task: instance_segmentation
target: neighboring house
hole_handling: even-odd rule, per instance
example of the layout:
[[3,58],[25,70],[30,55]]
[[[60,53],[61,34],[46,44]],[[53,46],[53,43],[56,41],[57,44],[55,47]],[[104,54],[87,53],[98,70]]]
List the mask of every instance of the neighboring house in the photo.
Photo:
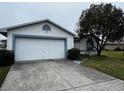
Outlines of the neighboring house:
[[0,49],[6,49],[7,41],[8,40],[0,40]]
[[107,42],[107,43],[105,47],[105,49],[110,50],[115,50],[117,48],[124,49],[124,36],[123,39],[122,37],[120,41],[111,42]]
[[75,37],[74,40],[74,47],[80,49],[81,53],[82,54],[95,55],[96,53],[96,49],[95,50],[94,45],[96,47],[97,43],[96,45],[95,39],[88,37],[89,38],[80,39],[79,37]]
[[66,56],[67,50],[73,48],[74,46],[74,34],[64,28],[53,22],[48,19],[44,19],[46,20],[41,20],[28,23],[26,23],[14,26],[3,28],[1,31],[2,34],[3,32],[5,36],[7,32],[7,50],[14,50],[15,55],[15,59],[17,63],[19,61],[32,60],[49,59],[58,59],[65,58]]
[[110,50],[115,50],[117,48],[124,49],[124,42],[108,42],[106,46],[105,45],[105,49]]
[[3,46],[3,43],[0,39],[0,48],[4,47]]

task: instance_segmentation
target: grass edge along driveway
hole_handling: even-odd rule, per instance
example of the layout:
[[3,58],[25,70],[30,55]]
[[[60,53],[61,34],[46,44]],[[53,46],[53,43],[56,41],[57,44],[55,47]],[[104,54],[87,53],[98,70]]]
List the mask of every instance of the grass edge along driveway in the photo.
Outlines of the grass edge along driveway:
[[6,77],[8,72],[9,72],[11,66],[0,66],[0,86],[1,88],[2,84],[4,81]]
[[[82,59],[82,65],[84,65],[91,68],[95,69],[110,75],[120,79],[123,80],[124,80],[124,51],[103,51],[101,56],[84,56]],[[84,58],[88,60],[83,60]]]

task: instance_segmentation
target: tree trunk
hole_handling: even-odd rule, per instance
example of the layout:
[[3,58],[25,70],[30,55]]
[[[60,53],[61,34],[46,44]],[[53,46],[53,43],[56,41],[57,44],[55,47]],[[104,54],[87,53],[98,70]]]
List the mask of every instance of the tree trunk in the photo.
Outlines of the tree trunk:
[[97,50],[97,56],[100,56],[102,51],[101,49],[99,50]]

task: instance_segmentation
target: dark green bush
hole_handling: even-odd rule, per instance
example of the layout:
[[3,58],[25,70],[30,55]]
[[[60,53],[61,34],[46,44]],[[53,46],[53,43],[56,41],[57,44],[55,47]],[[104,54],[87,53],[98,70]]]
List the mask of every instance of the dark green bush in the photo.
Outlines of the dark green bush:
[[118,47],[113,50],[115,51],[121,51],[123,50],[119,47]]
[[73,49],[68,50],[67,54],[67,58],[73,60],[79,59],[80,55],[80,50],[76,48],[71,48]]
[[14,52],[12,51],[4,50],[0,50],[0,66],[8,66],[13,64],[14,62]]

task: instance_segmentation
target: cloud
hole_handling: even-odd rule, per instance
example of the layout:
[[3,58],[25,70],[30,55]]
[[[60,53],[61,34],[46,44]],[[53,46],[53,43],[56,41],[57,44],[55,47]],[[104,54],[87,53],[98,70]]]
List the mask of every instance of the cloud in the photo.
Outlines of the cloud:
[[68,29],[73,30],[73,26],[76,24],[75,20],[76,21],[80,15],[81,11],[83,8],[88,6],[90,4],[88,3],[0,3],[0,27],[1,27],[17,24],[25,22],[30,22],[28,21],[36,20],[40,19],[49,18],[54,21],[59,23],[64,26]]
[[[12,2],[8,3],[2,3],[1,1],[0,6],[0,28],[4,27],[18,24],[32,21],[36,20],[40,20],[46,18],[48,18],[62,26],[71,31],[73,31],[77,23],[82,10],[83,10],[90,7],[91,2],[89,3],[71,3],[40,3],[16,3]],[[118,7],[124,8],[124,3],[112,3],[114,4]]]

